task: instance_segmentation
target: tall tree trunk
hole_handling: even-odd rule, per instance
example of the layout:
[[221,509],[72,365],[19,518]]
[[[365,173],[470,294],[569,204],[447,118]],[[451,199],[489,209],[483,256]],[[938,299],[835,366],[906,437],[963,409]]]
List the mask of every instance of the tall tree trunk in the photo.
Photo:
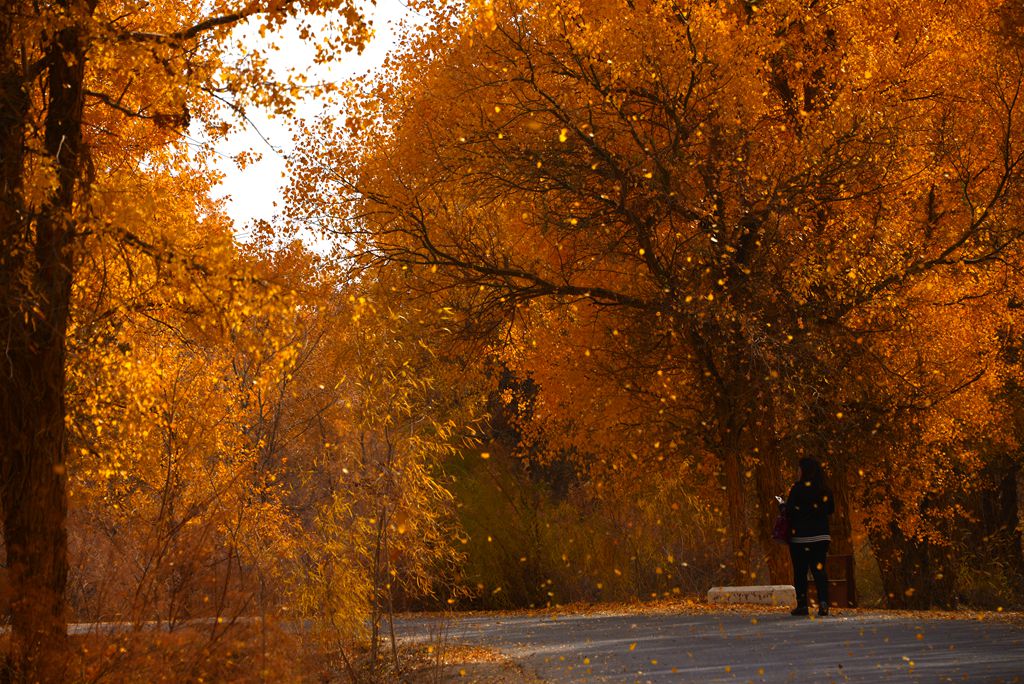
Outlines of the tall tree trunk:
[[768,582],[774,584],[786,583],[791,576],[788,549],[771,538],[772,532],[779,508],[774,496],[785,494],[776,429],[774,398],[761,390],[755,403],[759,408],[749,421],[752,458],[751,469],[755,487],[756,499],[751,507],[754,520],[756,540],[767,571],[767,577],[751,576],[756,583]]
[[784,466],[773,435],[774,425],[769,413],[759,430],[761,434],[758,440],[757,459],[754,469],[758,495],[757,509],[758,537],[764,556],[771,584],[788,584],[792,578],[788,548],[772,539],[771,535],[775,520],[780,510],[774,497],[786,494],[782,470]]
[[65,680],[68,650],[65,607],[67,566],[65,446],[65,355],[72,280],[71,244],[82,157],[82,127],[85,50],[77,21],[92,7],[64,5],[71,22],[44,38],[46,115],[44,125],[44,144],[53,174],[54,190],[36,211],[26,206],[22,198],[27,114],[26,75],[13,69],[19,62],[9,25],[2,57],[4,94],[15,98],[0,105],[0,133],[4,152],[0,246],[4,252],[0,280],[0,330],[5,348],[0,365],[0,499],[13,601],[11,605],[11,639],[4,680],[19,682],[56,682]]
[[956,608],[954,588],[956,575],[950,552],[946,549],[922,540],[906,537],[894,521],[883,526],[870,529],[870,540],[880,568],[887,606],[893,608],[925,609],[934,607],[947,608]]
[[733,582],[742,585],[749,584],[752,570],[750,561],[751,541],[751,531],[747,522],[746,512],[747,506],[741,456],[738,448],[726,448],[722,455],[724,468],[728,522],[727,528],[733,553]]
[[986,477],[991,483],[993,491],[983,496],[981,502],[980,537],[984,542],[988,563],[1003,569],[1010,593],[1024,598],[1024,560],[1019,509],[1020,501],[1018,486],[1021,476],[1020,454],[1008,454],[992,457],[986,469]]
[[[743,400],[746,383],[732,380],[735,375],[733,366],[726,362],[721,369],[716,364],[711,350],[716,348],[716,343],[698,335],[691,335],[695,350],[709,377],[708,392],[713,398],[715,410],[715,431],[708,435],[708,442],[720,458],[726,498],[727,531],[733,555],[732,581],[739,585],[749,584],[752,572],[751,551],[753,534],[748,522],[744,462],[744,449],[748,436],[749,411],[743,411],[748,403]],[[717,337],[717,333],[711,335],[712,341]]]
[[[830,484],[835,506],[835,511],[830,522],[831,540],[829,554],[835,556],[849,556],[850,560],[847,566],[848,576],[830,577],[831,580],[845,579],[847,583],[845,589],[845,599],[857,601],[855,552],[852,536],[852,513],[847,465],[844,458],[830,460]],[[846,607],[846,604],[837,603],[842,598],[834,592],[830,597],[836,606]]]
[[830,483],[834,499],[835,511],[830,526],[831,537],[830,552],[835,555],[854,555],[852,535],[852,513],[848,475],[845,463],[836,460],[830,463],[831,474]]
[[7,399],[3,405],[4,435],[17,435],[4,448],[2,498],[7,559],[13,596],[11,607],[11,640],[6,677],[7,681],[56,682],[64,680],[67,645],[65,606],[65,585],[67,576],[66,497],[63,452],[65,438],[62,389],[64,369],[51,349],[51,353],[14,357],[12,365],[29,366],[29,371],[5,377],[3,392]]
[[[4,361],[0,365],[0,431],[5,437],[0,443],[0,491],[9,575],[13,597],[11,605],[11,643],[6,676],[7,681],[62,681],[67,651],[65,589],[67,570],[65,445],[66,447],[64,358],[70,281],[67,274],[54,274],[56,282],[36,284],[46,295],[34,301],[42,313],[17,319],[6,313],[2,332],[8,343]],[[37,294],[25,292],[26,298]]]

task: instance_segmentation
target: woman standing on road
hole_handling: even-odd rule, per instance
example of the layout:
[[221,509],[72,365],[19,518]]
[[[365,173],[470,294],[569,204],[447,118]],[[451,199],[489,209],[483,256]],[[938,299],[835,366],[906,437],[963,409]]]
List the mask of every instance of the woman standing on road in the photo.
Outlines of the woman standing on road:
[[785,506],[791,533],[789,545],[793,568],[797,605],[791,615],[808,615],[808,583],[807,574],[810,569],[815,581],[819,601],[818,616],[827,616],[829,611],[828,592],[828,580],[825,565],[831,538],[828,517],[835,510],[832,494],[827,486],[821,464],[813,458],[800,458],[798,479],[791,488]]

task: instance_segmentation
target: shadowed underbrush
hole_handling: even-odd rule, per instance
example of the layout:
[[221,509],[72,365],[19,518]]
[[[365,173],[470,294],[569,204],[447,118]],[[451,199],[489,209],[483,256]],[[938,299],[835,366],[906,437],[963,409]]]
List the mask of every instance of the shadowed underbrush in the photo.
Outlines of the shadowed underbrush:
[[547,473],[530,470],[518,459],[496,452],[486,460],[470,457],[449,463],[453,492],[459,504],[460,521],[466,533],[461,546],[466,555],[463,580],[472,598],[460,605],[480,609],[534,608],[581,602],[628,601],[684,595],[703,595],[710,586],[727,582],[729,551],[719,511],[669,481],[641,492],[625,489],[596,491],[594,487],[576,480],[562,487]]

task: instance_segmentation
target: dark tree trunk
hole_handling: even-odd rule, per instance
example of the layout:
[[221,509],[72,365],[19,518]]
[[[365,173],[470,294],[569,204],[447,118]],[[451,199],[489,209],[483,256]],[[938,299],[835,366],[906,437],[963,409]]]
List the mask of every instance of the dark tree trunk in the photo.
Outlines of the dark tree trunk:
[[1021,531],[1019,483],[1021,482],[1021,461],[1017,458],[1011,458],[997,480],[996,509],[993,516],[996,521],[994,533],[1000,556],[1005,562],[1010,574],[1010,580],[1016,589],[1019,596],[1024,596],[1024,544]]
[[[2,498],[7,559],[13,598],[11,605],[11,639],[7,677],[8,681],[47,682],[63,681],[67,647],[65,604],[65,584],[67,575],[66,494],[63,460],[62,456],[65,436],[63,421],[62,370],[54,353],[44,355],[30,355],[12,359],[16,365],[38,363],[32,371],[5,378],[3,391],[8,399],[3,407],[6,435],[21,433],[5,446]],[[10,424],[11,419],[22,422],[16,427]]]
[[732,387],[719,382],[716,399],[717,425],[717,443],[722,461],[728,518],[727,527],[733,558],[732,583],[739,585],[750,584],[752,569],[751,555],[753,536],[748,519],[747,487],[744,466],[745,437],[747,432],[746,416]]
[[724,362],[720,369],[712,352],[725,346],[718,340],[722,333],[712,326],[711,331],[703,335],[691,334],[690,338],[708,378],[706,390],[712,399],[715,412],[714,428],[708,432],[706,439],[710,449],[718,455],[721,464],[727,516],[727,532],[733,556],[732,575],[731,581],[738,585],[749,585],[752,571],[751,557],[753,534],[748,518],[747,488],[744,467],[744,455],[749,445],[749,412],[746,408],[749,402],[743,401],[747,384],[734,381],[736,363]]
[[722,454],[724,469],[728,519],[727,526],[730,542],[733,553],[733,582],[740,585],[749,584],[751,569],[750,555],[751,549],[751,531],[746,519],[747,505],[741,459],[741,454],[738,448],[726,448]]
[[[11,641],[3,679],[15,682],[56,682],[65,680],[68,650],[65,607],[67,567],[65,446],[65,354],[72,279],[71,244],[82,157],[82,126],[85,49],[75,22],[43,38],[46,47],[40,73],[45,74],[46,115],[44,125],[44,146],[55,176],[53,192],[39,208],[32,209],[23,203],[25,138],[28,121],[27,74],[18,71],[17,46],[11,44],[13,14],[5,13],[2,84],[4,100],[0,105],[0,132],[3,148],[0,241],[0,331],[5,349],[0,361],[0,495],[11,591]],[[70,17],[87,10],[85,6],[68,8]]]
[[1006,584],[1006,595],[1018,597],[1018,601],[1024,600],[1024,577],[1024,555],[1020,523],[1018,484],[1021,476],[1019,454],[996,454],[991,456],[983,474],[987,486],[976,498],[973,506],[978,518],[977,524],[969,526],[970,542],[969,555],[977,566],[984,570],[995,569],[1002,574]]
[[773,496],[779,493],[782,482],[776,462],[761,462],[755,468],[757,479],[759,498],[757,509],[758,517],[758,537],[768,571],[768,579],[771,584],[789,584],[792,578],[788,547],[775,541],[771,537],[775,519],[779,511]]
[[774,408],[771,400],[766,399],[764,403],[768,408],[763,416],[755,421],[755,427],[757,434],[755,454],[757,458],[754,470],[758,495],[757,507],[758,537],[765,560],[771,584],[790,584],[792,575],[788,548],[772,539],[771,535],[775,520],[780,510],[774,497],[777,495],[785,497],[788,489],[784,480],[784,468],[788,473],[790,464],[783,464],[776,437],[776,430]]
[[926,609],[934,607],[943,608],[956,608],[955,589],[956,570],[949,551],[927,541],[906,537],[895,522],[886,525],[881,529],[872,529],[869,536],[880,569],[887,605],[891,608]]
[[830,546],[830,553],[834,555],[853,555],[855,551],[853,546],[852,533],[852,511],[850,495],[849,478],[844,462],[832,462],[830,484],[834,497],[835,511],[830,522],[830,531],[832,539]]

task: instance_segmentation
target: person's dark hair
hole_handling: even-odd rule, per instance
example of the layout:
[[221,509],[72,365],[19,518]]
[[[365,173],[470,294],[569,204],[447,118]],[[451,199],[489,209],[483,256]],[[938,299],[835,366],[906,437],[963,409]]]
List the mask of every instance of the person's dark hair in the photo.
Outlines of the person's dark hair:
[[799,460],[799,465],[801,472],[801,481],[810,481],[813,489],[821,491],[828,491],[828,487],[826,481],[824,472],[821,463],[815,459],[810,457],[804,457]]

